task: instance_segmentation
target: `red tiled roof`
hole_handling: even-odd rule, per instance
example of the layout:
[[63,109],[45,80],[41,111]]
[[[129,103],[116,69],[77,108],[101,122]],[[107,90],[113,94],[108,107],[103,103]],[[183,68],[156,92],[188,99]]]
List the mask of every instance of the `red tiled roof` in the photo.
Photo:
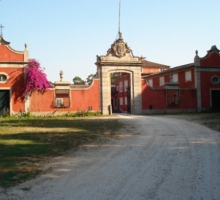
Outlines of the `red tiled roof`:
[[170,68],[170,66],[157,63],[152,62],[145,60],[143,60],[143,64],[142,67],[146,68],[144,67],[149,68]]

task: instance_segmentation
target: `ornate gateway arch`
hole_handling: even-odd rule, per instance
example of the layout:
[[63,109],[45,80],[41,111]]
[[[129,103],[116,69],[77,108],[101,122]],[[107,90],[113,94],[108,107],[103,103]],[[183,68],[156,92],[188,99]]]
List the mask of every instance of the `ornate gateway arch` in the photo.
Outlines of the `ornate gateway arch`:
[[119,33],[119,38],[113,43],[105,56],[97,56],[97,62],[95,63],[97,66],[97,74],[100,79],[100,102],[102,114],[105,115],[109,114],[109,109],[111,106],[111,82],[110,77],[111,73],[118,72],[125,72],[130,74],[130,81],[131,79],[130,88],[130,106],[132,114],[142,114],[141,82],[141,78],[142,62],[143,58],[139,57],[133,56],[132,50],[129,47],[124,41],[120,32]]

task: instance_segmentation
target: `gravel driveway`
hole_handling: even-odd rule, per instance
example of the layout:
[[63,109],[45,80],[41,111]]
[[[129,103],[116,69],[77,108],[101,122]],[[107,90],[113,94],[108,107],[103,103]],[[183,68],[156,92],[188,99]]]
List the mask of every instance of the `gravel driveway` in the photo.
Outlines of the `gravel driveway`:
[[64,158],[57,158],[52,161],[53,167],[53,171],[45,174],[33,180],[29,181],[9,190],[6,194],[1,194],[0,199],[45,200],[115,200],[120,199],[131,200],[154,199],[181,200],[189,199],[220,200],[220,133],[209,129],[201,125],[191,122],[183,120],[169,118],[161,116],[157,117],[153,116],[137,116],[121,115],[120,118],[123,122],[129,124],[130,129],[124,130],[129,134],[120,140],[114,140],[104,145],[90,145],[83,148],[79,151],[68,155]]

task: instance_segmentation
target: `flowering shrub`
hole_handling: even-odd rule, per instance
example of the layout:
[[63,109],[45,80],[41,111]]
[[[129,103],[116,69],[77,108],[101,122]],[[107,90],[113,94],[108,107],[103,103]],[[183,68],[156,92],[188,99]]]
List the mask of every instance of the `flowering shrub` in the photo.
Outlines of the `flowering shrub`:
[[28,94],[31,95],[33,91],[38,91],[42,93],[46,91],[46,89],[50,88],[50,84],[48,80],[47,79],[46,75],[43,68],[42,69],[39,62],[38,62],[34,59],[30,59],[28,65],[24,68],[26,76],[26,82],[24,91],[22,95],[23,97]]

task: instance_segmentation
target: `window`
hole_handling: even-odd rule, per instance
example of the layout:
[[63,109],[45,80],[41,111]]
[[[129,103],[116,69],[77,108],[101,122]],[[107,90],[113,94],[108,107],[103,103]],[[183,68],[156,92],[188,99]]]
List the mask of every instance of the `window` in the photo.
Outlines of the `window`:
[[125,80],[124,83],[124,88],[126,89],[128,86],[128,80]]
[[214,76],[211,78],[211,82],[214,84],[219,84],[220,82],[220,78],[218,76]]
[[164,77],[160,77],[159,80],[160,86],[164,85]]
[[127,97],[125,97],[125,105],[127,105]]
[[151,87],[153,87],[153,80],[151,79],[148,80],[148,85]]
[[170,106],[176,106],[180,105],[180,101],[179,90],[177,89],[168,89],[167,92],[167,105]]
[[121,80],[119,83],[119,92],[123,92],[123,88]]
[[58,108],[63,106],[63,98],[56,98],[55,105],[55,107],[59,107]]
[[123,105],[123,98],[120,98],[120,105]]
[[5,73],[1,73],[0,71],[0,83],[3,83],[7,82],[8,78],[8,77]]
[[173,82],[178,82],[178,74],[173,74]]
[[69,108],[71,104],[70,99],[70,90],[68,89],[55,89],[55,93],[54,106],[57,108]]
[[187,81],[191,81],[192,79],[191,71],[186,71],[185,74],[185,79],[186,83]]

